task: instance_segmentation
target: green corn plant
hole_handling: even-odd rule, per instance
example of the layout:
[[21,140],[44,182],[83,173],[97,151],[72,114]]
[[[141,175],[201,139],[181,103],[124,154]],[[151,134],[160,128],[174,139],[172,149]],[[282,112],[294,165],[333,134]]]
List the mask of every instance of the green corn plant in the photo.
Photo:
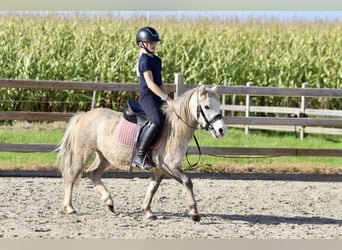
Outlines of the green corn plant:
[[[141,26],[150,25],[156,27],[162,38],[157,53],[163,60],[163,82],[173,83],[175,73],[184,73],[186,84],[223,84],[224,80],[228,81],[230,86],[244,85],[251,80],[257,86],[300,88],[303,82],[308,82],[312,88],[342,88],[342,29],[341,21],[318,21],[314,22],[295,20],[284,22],[252,18],[247,20],[233,19],[206,19],[184,20],[172,18],[148,18],[143,17],[123,18],[106,16],[90,18],[80,15],[69,17],[54,15],[43,16],[3,14],[0,18],[0,77],[18,79],[91,81],[108,82],[139,82],[134,69],[140,52],[135,43],[135,33]],[[87,110],[92,97],[92,91],[33,91],[21,89],[9,90],[0,88],[1,110],[70,111]],[[104,91],[97,94],[97,105],[104,105],[122,110],[128,98],[136,98],[138,93]],[[264,105],[287,106],[294,106],[298,104],[298,98],[267,97],[254,100]],[[328,108],[342,109],[341,98],[329,99]],[[312,98],[312,108],[318,108],[320,103]]]

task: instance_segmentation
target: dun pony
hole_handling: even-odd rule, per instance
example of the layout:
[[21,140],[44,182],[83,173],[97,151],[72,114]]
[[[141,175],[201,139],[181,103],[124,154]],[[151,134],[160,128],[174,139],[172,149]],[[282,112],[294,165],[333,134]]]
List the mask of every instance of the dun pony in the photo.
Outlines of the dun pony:
[[[165,120],[163,129],[160,134],[162,143],[159,147],[152,150],[152,158],[157,167],[151,173],[151,180],[141,209],[146,219],[157,219],[151,210],[151,202],[162,180],[166,177],[171,177],[183,185],[187,192],[188,198],[188,208],[189,216],[195,221],[199,221],[200,217],[193,191],[193,184],[190,178],[182,171],[181,166],[191,139],[195,131],[199,126],[209,131],[215,139],[225,135],[227,128],[220,113],[220,104],[216,85],[212,88],[202,86],[191,89],[175,100],[175,109],[167,107],[163,110],[165,114]],[[73,189],[84,170],[101,196],[101,201],[114,213],[114,204],[113,199],[101,180],[101,175],[108,165],[117,166],[131,157],[133,148],[119,144],[115,138],[118,132],[118,125],[123,118],[123,113],[104,108],[97,108],[88,112],[75,114],[70,120],[64,135],[58,147],[57,165],[62,174],[64,181],[64,196],[63,205],[66,213],[75,213],[76,211],[72,204],[72,195]],[[95,158],[91,165],[86,169],[87,163],[95,153]]]

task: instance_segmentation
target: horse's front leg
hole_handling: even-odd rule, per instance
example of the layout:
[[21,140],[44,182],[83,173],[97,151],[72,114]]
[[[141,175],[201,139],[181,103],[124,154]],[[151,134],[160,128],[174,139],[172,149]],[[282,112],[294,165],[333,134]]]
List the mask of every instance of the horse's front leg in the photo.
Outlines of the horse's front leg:
[[151,208],[151,203],[153,199],[153,197],[159,187],[160,184],[163,178],[163,174],[159,173],[160,172],[156,172],[152,175],[151,180],[149,186],[147,190],[143,204],[141,208],[145,218],[150,220],[154,220],[158,218],[152,213]]
[[188,211],[189,215],[193,221],[200,221],[201,218],[200,217],[197,207],[197,202],[196,202],[193,190],[193,184],[191,179],[183,173],[183,171],[179,168],[174,168],[176,169],[172,169],[172,174],[173,178],[174,178],[184,186],[187,192],[188,197]]

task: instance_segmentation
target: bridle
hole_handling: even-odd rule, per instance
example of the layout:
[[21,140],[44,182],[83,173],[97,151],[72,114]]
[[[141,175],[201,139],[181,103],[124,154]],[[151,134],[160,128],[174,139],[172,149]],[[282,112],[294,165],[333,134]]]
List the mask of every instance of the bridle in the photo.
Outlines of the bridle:
[[205,122],[205,126],[202,126],[202,128],[208,131],[209,129],[213,129],[213,128],[212,124],[221,119],[223,119],[222,115],[219,113],[214,116],[211,120],[208,120],[208,119],[205,114],[202,107],[198,101],[197,112],[197,121],[199,118],[201,114]]
[[[199,119],[201,115],[205,122],[205,126],[201,125],[201,128],[206,130],[213,129],[213,128],[212,124],[221,119],[223,119],[222,115],[219,113],[214,116],[210,121],[205,114],[201,105],[200,104],[199,100],[198,91],[197,92],[197,122]],[[192,126],[186,122],[175,112],[176,115],[178,119],[182,121],[184,124],[190,128],[197,130],[198,128]]]
[[[197,121],[199,120],[200,116],[202,116],[205,122],[205,126],[201,125],[201,128],[206,130],[213,129],[213,128],[212,124],[218,120],[223,119],[222,115],[219,113],[214,116],[211,120],[208,119],[204,112],[202,107],[199,102],[198,91],[197,92]],[[199,162],[201,157],[201,150],[197,139],[195,135],[196,134],[193,134],[193,138],[196,144],[197,148],[199,152],[199,157],[196,163],[192,164],[191,165],[188,159],[188,152],[186,152],[186,158],[189,166],[192,167],[196,166]],[[175,114],[179,120],[180,120],[187,126],[197,131],[198,127],[194,127],[190,125],[186,122],[175,112]]]

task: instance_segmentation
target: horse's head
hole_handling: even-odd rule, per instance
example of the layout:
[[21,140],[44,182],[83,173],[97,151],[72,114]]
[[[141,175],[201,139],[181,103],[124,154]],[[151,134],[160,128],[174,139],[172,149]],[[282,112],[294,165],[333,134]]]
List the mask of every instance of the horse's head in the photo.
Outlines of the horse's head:
[[204,86],[200,86],[194,93],[192,98],[192,102],[195,102],[197,106],[196,110],[196,114],[193,114],[200,126],[205,129],[211,132],[212,136],[216,138],[223,137],[227,131],[227,128],[225,124],[222,116],[220,112],[220,104],[217,92],[217,86],[209,88]]

